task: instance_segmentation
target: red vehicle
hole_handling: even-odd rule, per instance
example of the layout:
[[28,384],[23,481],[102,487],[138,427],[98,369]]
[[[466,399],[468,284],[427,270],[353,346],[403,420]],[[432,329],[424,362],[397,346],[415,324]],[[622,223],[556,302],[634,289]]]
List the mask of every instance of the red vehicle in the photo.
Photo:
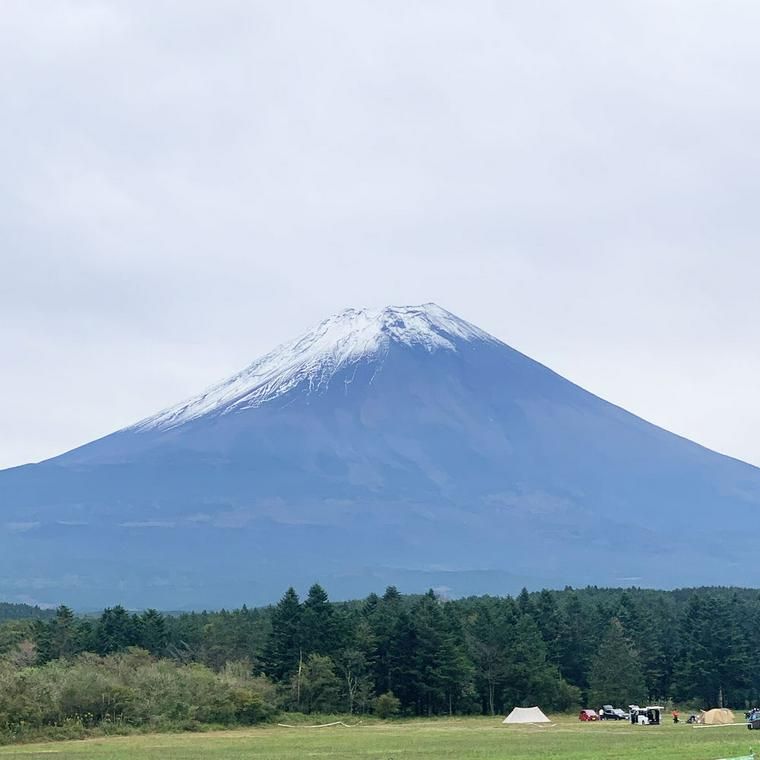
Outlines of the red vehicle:
[[589,709],[582,709],[579,714],[579,721],[598,721],[599,717],[595,710]]

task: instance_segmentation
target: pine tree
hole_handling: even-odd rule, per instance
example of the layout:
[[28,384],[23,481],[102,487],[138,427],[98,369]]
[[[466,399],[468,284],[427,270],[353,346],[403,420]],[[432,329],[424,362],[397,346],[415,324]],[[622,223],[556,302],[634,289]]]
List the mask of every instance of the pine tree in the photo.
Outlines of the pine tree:
[[417,627],[411,613],[403,609],[398,616],[388,640],[389,666],[388,680],[393,686],[392,692],[400,701],[403,709],[418,714],[422,712],[422,693],[424,689],[423,675],[419,669],[421,663],[418,654],[419,643]]
[[136,618],[138,645],[152,654],[158,656],[164,654],[168,642],[168,638],[165,619],[156,609],[149,609]]
[[663,644],[648,608],[641,601],[637,601],[629,592],[624,592],[621,597],[615,617],[620,621],[627,635],[638,653],[648,695],[652,697],[666,697],[666,686],[663,682],[664,665],[663,660]]
[[37,651],[37,660],[41,665],[51,660],[68,657],[75,653],[79,648],[78,626],[72,610],[65,605],[61,605],[56,610],[55,617],[46,622],[36,620],[33,629]]
[[507,651],[513,637],[507,634],[507,628],[515,624],[504,612],[504,604],[500,610],[497,605],[484,600],[480,604],[469,622],[466,637],[470,659],[474,663],[476,681],[480,692],[484,697],[484,710],[493,716],[496,712],[496,708],[500,701],[500,693],[506,676],[507,664]]
[[[754,646],[755,652],[760,644],[757,637],[760,632],[760,594],[754,602],[754,611],[745,614],[744,625],[745,623],[745,638],[748,647]],[[748,700],[749,704],[754,705],[760,704],[760,657],[755,656],[750,658],[750,663],[747,669],[748,685]]]
[[565,602],[563,620],[563,633],[560,638],[559,647],[560,672],[566,680],[584,690],[588,689],[588,676],[589,664],[594,652],[594,646],[589,618],[577,592],[569,588],[565,593]]
[[374,658],[374,670],[375,692],[380,694],[394,691],[393,668],[393,638],[396,631],[401,613],[401,596],[395,587],[389,586],[380,601],[372,600],[365,609],[366,618],[370,626],[375,643]]
[[563,632],[563,619],[553,594],[545,589],[540,592],[534,606],[534,616],[539,628],[546,647],[547,658],[550,663],[559,666],[562,652],[561,639]]
[[731,599],[721,603],[722,610],[717,627],[718,631],[716,653],[719,664],[721,686],[718,705],[722,707],[728,704],[744,704],[750,696],[749,688],[751,683],[750,668],[751,659],[748,642],[744,634],[745,619],[749,616],[744,606],[735,593]]
[[339,625],[333,607],[330,603],[326,591],[318,584],[314,584],[309,590],[308,595],[302,606],[301,623],[301,638],[304,654],[312,654],[331,655],[340,649]]
[[598,705],[608,703],[617,705],[635,703],[644,700],[647,696],[645,683],[638,655],[618,619],[612,619],[593,659],[589,680],[589,699],[591,704]]
[[682,626],[683,649],[674,677],[678,696],[683,699],[698,699],[707,707],[741,703],[749,696],[751,677],[748,644],[742,632],[743,621],[746,613],[736,598],[732,600],[720,599],[711,594],[706,596],[694,594],[689,601]]
[[460,705],[464,700],[467,693],[472,691],[472,683],[473,669],[467,655],[464,643],[463,627],[457,613],[457,608],[451,604],[445,604],[442,609],[443,615],[443,640],[441,644],[441,660],[440,673],[446,701],[445,707],[450,715],[459,710]]
[[303,656],[301,637],[301,623],[302,611],[298,596],[291,586],[274,609],[271,618],[271,629],[264,648],[263,659],[264,669],[267,675],[277,681],[283,681],[297,671]]
[[396,603],[400,602],[401,598],[401,594],[395,586],[392,585],[387,587],[384,593],[383,597],[383,601],[387,603]]
[[128,647],[135,646],[138,642],[136,620],[119,604],[112,608],[106,608],[102,614],[95,628],[94,634],[97,653],[104,655],[124,650]]
[[525,615],[529,615],[536,619],[536,610],[530,594],[524,586],[517,597],[517,605],[521,614]]
[[414,667],[413,671],[417,676],[414,684],[417,713],[431,715],[445,702],[445,689],[443,667],[446,656],[451,657],[450,649],[445,641],[443,619],[439,605],[433,592],[429,591],[412,608],[412,626],[414,630],[416,645],[413,653]]
[[509,706],[527,706],[540,703],[547,705],[555,702],[560,684],[559,672],[546,659],[546,648],[541,633],[532,616],[528,614],[521,614],[514,628],[513,636],[508,648],[504,694],[505,700]]

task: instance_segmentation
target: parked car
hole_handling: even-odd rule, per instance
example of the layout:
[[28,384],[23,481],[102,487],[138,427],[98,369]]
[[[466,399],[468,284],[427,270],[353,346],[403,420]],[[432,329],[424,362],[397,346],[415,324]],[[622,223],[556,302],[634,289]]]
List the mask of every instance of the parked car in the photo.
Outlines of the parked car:
[[595,711],[591,709],[581,709],[579,715],[579,720],[584,721],[596,721],[600,718]]
[[746,712],[747,725],[748,729],[753,730],[760,730],[760,709],[755,708],[747,713]]
[[611,705],[603,705],[601,709],[602,713],[601,718],[604,720],[628,720],[628,714],[620,708],[616,708]]

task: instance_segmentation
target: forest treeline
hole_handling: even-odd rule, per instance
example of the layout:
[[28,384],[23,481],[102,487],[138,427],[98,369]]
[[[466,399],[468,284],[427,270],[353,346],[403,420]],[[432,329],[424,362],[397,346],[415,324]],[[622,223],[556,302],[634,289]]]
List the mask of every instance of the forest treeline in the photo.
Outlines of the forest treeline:
[[0,623],[11,620],[32,619],[47,619],[53,616],[53,611],[48,609],[43,609],[39,607],[20,603],[14,603],[0,602]]
[[517,705],[539,705],[546,711],[565,711],[587,706],[673,700],[683,705],[747,707],[760,701],[760,591],[716,588],[671,591],[585,588],[520,594],[515,597],[480,597],[446,601],[432,593],[406,597],[393,588],[359,601],[332,604],[322,586],[314,585],[303,600],[290,588],[276,605],[265,608],[169,615],[150,610],[134,614],[117,605],[97,617],[77,616],[62,606],[48,619],[25,619],[0,624],[0,729],[7,737],[25,726],[180,726],[249,723],[270,719],[277,711],[370,713],[381,715],[501,714]]

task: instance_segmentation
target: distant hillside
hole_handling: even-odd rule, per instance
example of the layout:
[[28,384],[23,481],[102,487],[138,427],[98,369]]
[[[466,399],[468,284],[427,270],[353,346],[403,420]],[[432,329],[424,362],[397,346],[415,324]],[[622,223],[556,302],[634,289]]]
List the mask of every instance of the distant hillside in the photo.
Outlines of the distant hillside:
[[0,622],[18,620],[41,619],[48,619],[54,616],[54,610],[40,608],[32,605],[0,602]]

